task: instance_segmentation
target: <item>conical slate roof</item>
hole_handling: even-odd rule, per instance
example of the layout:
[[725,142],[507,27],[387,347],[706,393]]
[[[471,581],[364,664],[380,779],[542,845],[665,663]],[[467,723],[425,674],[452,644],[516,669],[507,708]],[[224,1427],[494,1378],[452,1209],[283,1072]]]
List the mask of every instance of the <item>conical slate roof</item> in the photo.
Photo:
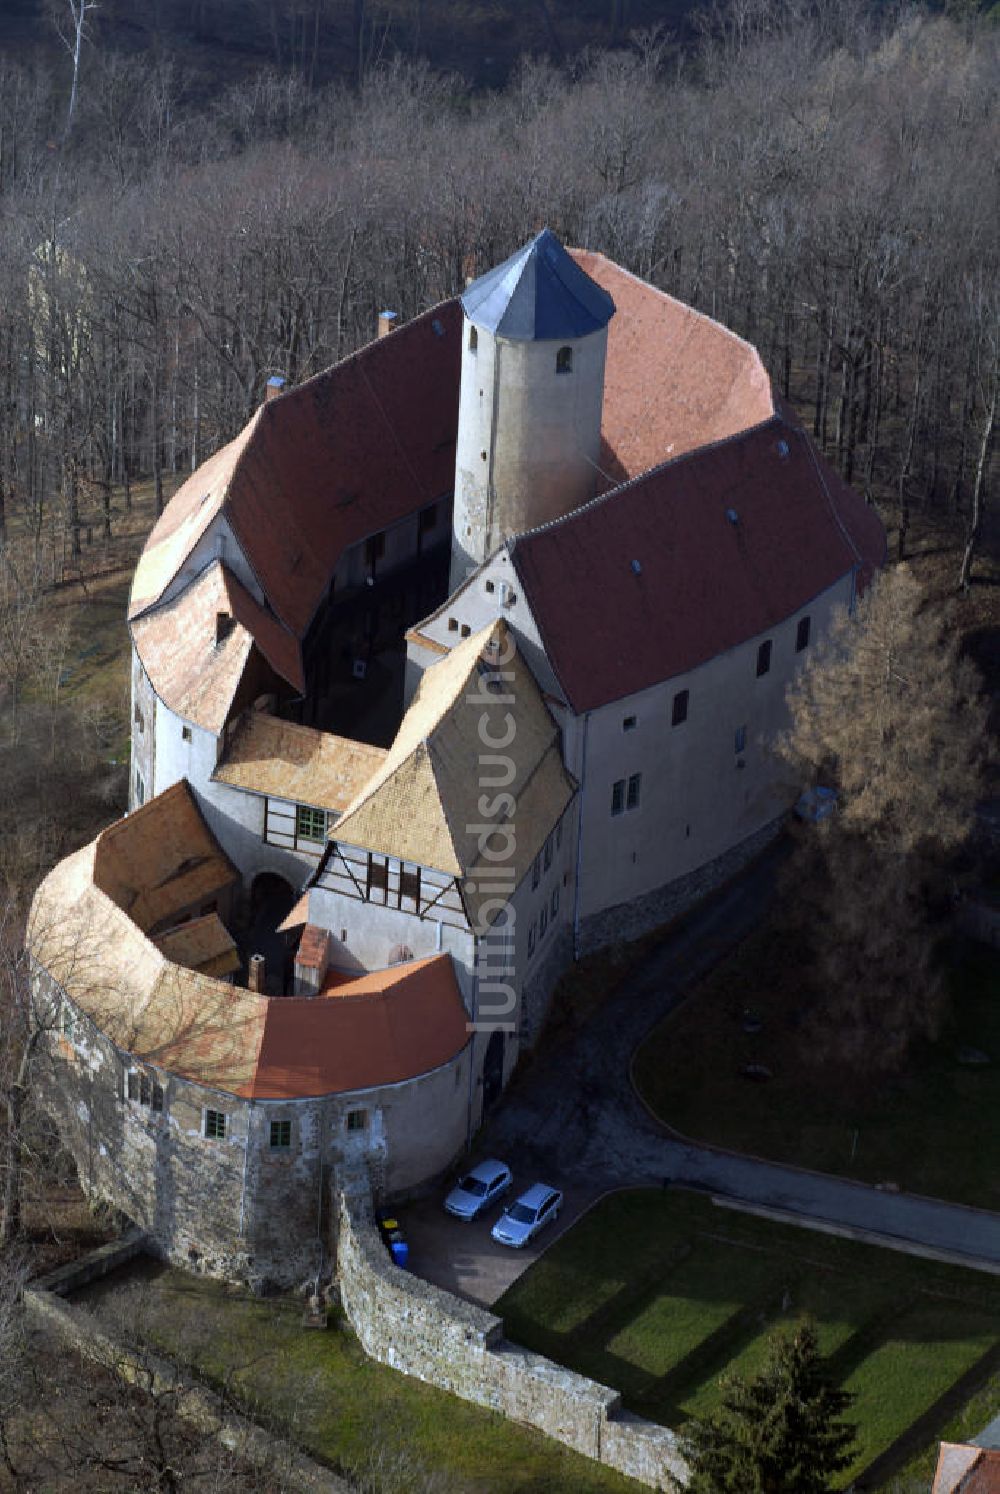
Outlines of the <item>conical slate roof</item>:
[[548,228],[544,229],[510,258],[472,283],[460,298],[466,315],[477,327],[506,338],[525,341],[574,339],[604,328],[616,311],[612,297],[583,271]]

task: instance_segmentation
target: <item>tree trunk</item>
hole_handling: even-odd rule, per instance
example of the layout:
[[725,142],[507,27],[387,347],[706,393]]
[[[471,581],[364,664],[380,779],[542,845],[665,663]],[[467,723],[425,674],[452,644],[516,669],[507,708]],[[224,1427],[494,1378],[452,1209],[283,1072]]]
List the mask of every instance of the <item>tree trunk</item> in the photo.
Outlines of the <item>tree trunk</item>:
[[970,584],[972,566],[981,535],[984,505],[986,478],[994,432],[1000,378],[994,374],[993,392],[981,438],[973,491],[969,528],[961,566],[958,584],[960,590],[967,591]]

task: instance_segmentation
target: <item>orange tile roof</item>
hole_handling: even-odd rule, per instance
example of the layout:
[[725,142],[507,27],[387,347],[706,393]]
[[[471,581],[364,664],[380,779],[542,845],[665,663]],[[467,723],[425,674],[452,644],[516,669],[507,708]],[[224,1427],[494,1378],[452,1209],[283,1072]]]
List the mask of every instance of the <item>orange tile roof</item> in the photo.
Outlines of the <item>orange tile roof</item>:
[[285,721],[258,711],[249,711],[239,723],[212,777],[235,787],[341,813],[384,763],[387,754],[385,749]]
[[[300,694],[306,689],[299,640],[255,601],[233,574],[218,561],[213,561],[186,589],[168,603],[131,622],[136,648],[156,693],[175,714],[218,734],[235,706],[250,660],[255,651],[271,670]],[[217,614],[226,613],[235,621],[222,643],[216,641]],[[253,692],[263,690],[264,678],[262,674]]]
[[449,954],[442,954],[372,973],[337,986],[329,996],[272,999],[269,1004],[255,1078],[245,1093],[252,1097],[288,1098],[350,1091],[397,1083],[438,1067],[456,1057],[468,1043],[467,1019]]
[[182,486],[154,527],[136,574],[130,606],[131,618],[156,601],[214,518],[224,511],[275,613],[302,638],[344,550],[453,490],[462,310],[454,299],[423,314],[322,373],[261,406],[242,433]]
[[95,843],[94,883],[145,932],[195,903],[208,901],[238,880],[239,874],[207,827],[187,782],[183,779],[139,809],[108,827],[98,836]]
[[210,976],[221,977],[238,971],[241,963],[236,943],[215,912],[196,918],[154,937],[152,941],[164,956],[174,963]]
[[582,250],[570,250],[571,257],[615,300],[616,312],[609,325],[602,426],[605,487],[611,487],[665,461],[733,435],[771,418],[775,412],[769,377],[756,350],[725,327],[638,278],[600,254]]
[[[143,810],[112,827],[110,853],[104,836],[58,864],[43,881],[33,901],[27,936],[31,953],[86,1015],[123,1051],[186,1078],[241,1097],[289,1099],[352,1091],[412,1079],[453,1059],[469,1043],[465,1011],[449,953],[345,980],[332,998],[267,998],[169,961],[98,880],[98,862],[126,871],[156,849],[149,836],[150,818],[170,837],[169,818],[185,821],[183,784],[150,802],[158,813],[142,822]],[[104,881],[121,895],[121,878]]]

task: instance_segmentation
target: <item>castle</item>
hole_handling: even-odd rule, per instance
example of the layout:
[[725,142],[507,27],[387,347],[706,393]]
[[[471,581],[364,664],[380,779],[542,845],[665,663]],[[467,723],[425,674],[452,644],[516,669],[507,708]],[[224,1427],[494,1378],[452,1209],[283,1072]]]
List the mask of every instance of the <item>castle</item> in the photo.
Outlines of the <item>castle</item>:
[[468,1143],[544,1022],[555,984],[581,954],[663,923],[734,872],[774,834],[794,794],[764,744],[783,725],[785,687],[840,605],[849,605],[885,555],[879,519],[825,464],[746,342],[595,253],[566,250],[547,229],[456,298],[399,327],[384,313],[375,341],[296,389],[275,380],[247,427],[185,482],[153,529],[135,573],[130,602],[133,719],[129,814],[50,872],[36,896],[29,939],[38,999],[51,1018],[49,1099],[87,1189],[118,1204],[170,1257],[226,1276],[292,1282],[321,1267],[332,1186],[346,1168],[365,1166],[381,1194],[398,1196],[440,1175]]

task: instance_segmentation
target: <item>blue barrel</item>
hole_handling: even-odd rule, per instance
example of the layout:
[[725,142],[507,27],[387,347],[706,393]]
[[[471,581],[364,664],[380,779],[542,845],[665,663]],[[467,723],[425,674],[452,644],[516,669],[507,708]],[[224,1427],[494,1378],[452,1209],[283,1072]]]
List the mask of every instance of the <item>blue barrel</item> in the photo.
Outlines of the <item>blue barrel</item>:
[[392,1241],[390,1248],[392,1257],[396,1265],[403,1269],[407,1269],[408,1265],[409,1249],[408,1243],[402,1239],[397,1239]]

